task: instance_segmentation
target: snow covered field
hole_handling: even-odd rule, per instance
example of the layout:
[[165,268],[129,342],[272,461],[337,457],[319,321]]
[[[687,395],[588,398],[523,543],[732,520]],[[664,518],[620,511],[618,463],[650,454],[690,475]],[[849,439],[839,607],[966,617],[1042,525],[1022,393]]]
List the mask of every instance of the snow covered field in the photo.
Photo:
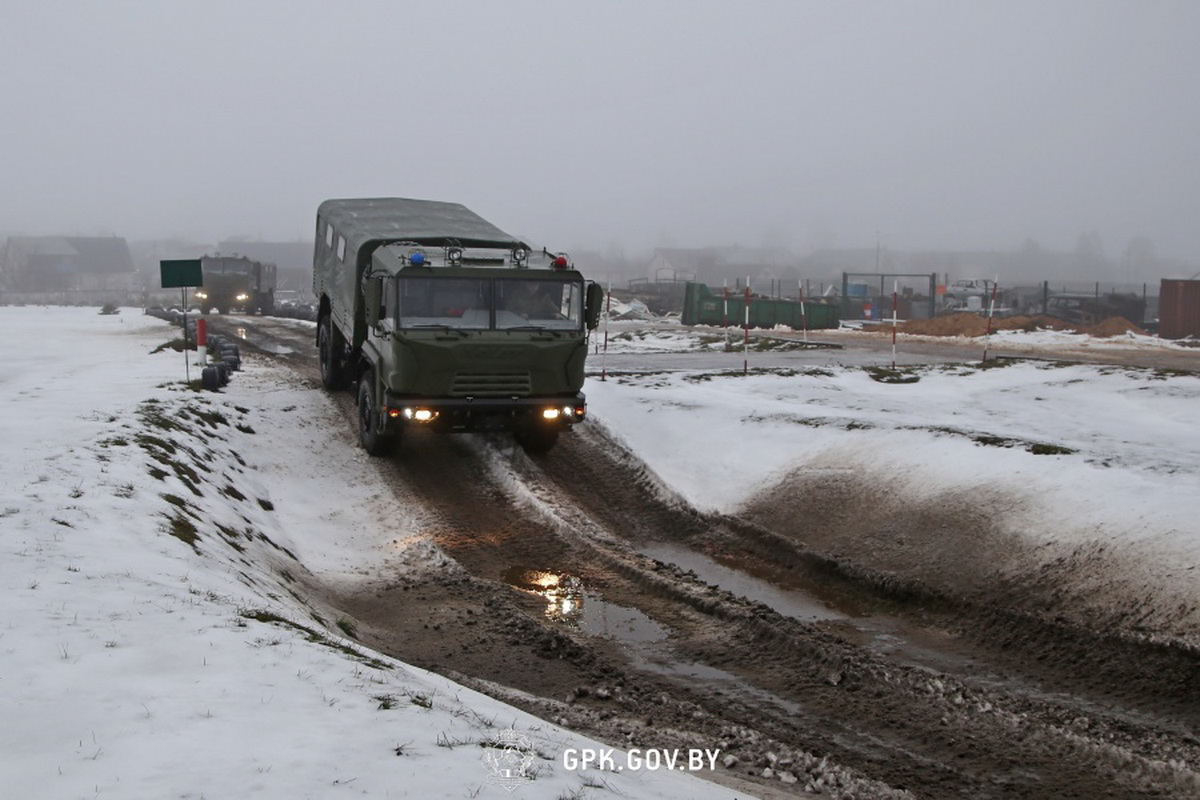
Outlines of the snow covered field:
[[[151,351],[176,334],[166,324],[133,310],[102,317],[94,309],[0,308],[0,336],[10,343],[0,378],[0,422],[6,457],[0,465],[1,695],[8,722],[0,736],[4,794],[16,797],[337,797],[733,797],[729,790],[666,770],[584,773],[564,767],[563,753],[596,744],[437,676],[368,651],[354,642],[352,623],[305,594],[304,575],[348,580],[444,559],[425,537],[421,512],[398,505],[351,439],[331,400],[282,369],[253,358],[220,395],[185,391],[183,354]],[[594,419],[630,445],[670,488],[699,507],[739,512],[784,487],[850,474],[910,503],[964,496],[984,498],[1006,534],[1025,546],[1023,567],[1099,547],[1118,569],[1070,589],[1081,596],[1141,591],[1146,603],[1138,632],[1200,646],[1200,495],[1200,377],[1112,367],[1018,363],[1001,368],[923,367],[894,374],[839,367],[742,376],[732,353],[730,372],[640,372],[587,383]],[[659,340],[664,349],[694,346],[674,333]],[[514,790],[501,779],[506,765],[522,775]]]
[[[174,335],[165,323],[128,308],[116,316],[99,316],[95,309],[0,308],[0,335],[9,345],[0,382],[0,421],[5,457],[0,465],[0,604],[0,697],[6,721],[0,734],[0,795],[17,798],[312,797],[672,797],[723,798],[740,796],[677,771],[640,769],[613,773],[568,769],[571,752],[600,746],[492,699],[355,645],[335,611],[313,606],[299,587],[306,568],[327,577],[377,571],[404,560],[440,557],[417,538],[420,523],[382,499],[383,488],[359,450],[347,447],[331,402],[319,392],[298,388],[289,374],[253,363],[219,395],[183,391],[185,362],[180,352],[149,353]],[[506,786],[505,768],[519,776]]]
[[[804,493],[852,495],[890,510],[864,510],[853,520],[864,531],[824,545],[840,560],[877,573],[898,573],[953,596],[976,594],[981,581],[1027,592],[1028,611],[1053,593],[1056,605],[1039,610],[1130,634],[1200,646],[1200,414],[1200,376],[1174,371],[1041,361],[999,362],[1000,366],[936,365],[900,369],[823,366],[759,373],[742,374],[742,354],[733,352],[726,370],[616,374],[606,382],[588,382],[589,401],[598,416],[671,487],[698,508],[769,516],[764,506]],[[1005,333],[1005,349],[1061,356],[1107,346],[1195,351],[1149,337],[1128,335],[1105,341],[1066,332]],[[1004,539],[1003,547],[962,547],[967,532],[949,524],[944,544],[931,532],[921,545],[868,532],[902,526],[940,506],[944,517],[986,516],[989,537]],[[713,349],[710,335],[666,331],[660,342],[682,349]],[[616,339],[618,348],[647,346],[638,339]],[[1033,586],[1038,576],[1049,576],[1052,586]],[[841,332],[843,341],[868,334]],[[890,524],[888,514],[908,521]]]

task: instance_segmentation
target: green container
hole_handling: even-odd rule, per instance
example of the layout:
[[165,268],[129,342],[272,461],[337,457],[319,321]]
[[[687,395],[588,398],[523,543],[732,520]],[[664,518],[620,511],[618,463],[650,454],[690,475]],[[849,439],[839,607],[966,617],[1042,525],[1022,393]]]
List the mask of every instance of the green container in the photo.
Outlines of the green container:
[[[829,329],[839,327],[838,307],[819,302],[757,297],[752,296],[749,301],[749,327],[769,329],[781,325],[795,329]],[[704,284],[688,282],[686,286],[682,321],[684,325],[743,326],[746,322],[745,290],[732,290],[727,294],[714,292]]]

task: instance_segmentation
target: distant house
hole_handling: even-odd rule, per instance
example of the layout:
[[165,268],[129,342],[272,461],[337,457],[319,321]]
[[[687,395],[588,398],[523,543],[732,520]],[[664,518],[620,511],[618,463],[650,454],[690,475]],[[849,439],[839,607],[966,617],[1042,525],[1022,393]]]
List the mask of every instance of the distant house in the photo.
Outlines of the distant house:
[[124,238],[114,237],[11,237],[7,240],[0,265],[6,290],[22,292],[92,291],[129,292],[134,288],[135,269],[128,245]]
[[647,278],[651,281],[695,281],[720,287],[725,281],[731,285],[748,277],[757,284],[795,276],[797,259],[795,255],[783,248],[754,248],[729,246],[697,249],[661,248],[655,250],[647,267]]

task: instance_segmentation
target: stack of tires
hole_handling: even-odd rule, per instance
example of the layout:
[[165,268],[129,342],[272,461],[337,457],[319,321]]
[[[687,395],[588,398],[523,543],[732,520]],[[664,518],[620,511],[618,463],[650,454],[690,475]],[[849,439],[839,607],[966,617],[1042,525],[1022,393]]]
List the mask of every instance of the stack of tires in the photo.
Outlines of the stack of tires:
[[238,346],[228,342],[221,335],[208,335],[208,348],[210,353],[216,356],[212,364],[202,369],[202,389],[209,391],[217,391],[229,383],[233,372],[240,370],[241,366],[240,351]]

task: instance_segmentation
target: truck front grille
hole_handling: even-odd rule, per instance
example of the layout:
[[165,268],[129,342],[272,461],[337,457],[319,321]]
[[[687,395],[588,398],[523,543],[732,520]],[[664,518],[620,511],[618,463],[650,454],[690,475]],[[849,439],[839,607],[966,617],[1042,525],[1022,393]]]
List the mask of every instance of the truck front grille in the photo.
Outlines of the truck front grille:
[[526,372],[507,372],[503,373],[456,373],[451,388],[451,395],[458,397],[501,397],[528,396],[532,391],[530,374]]

